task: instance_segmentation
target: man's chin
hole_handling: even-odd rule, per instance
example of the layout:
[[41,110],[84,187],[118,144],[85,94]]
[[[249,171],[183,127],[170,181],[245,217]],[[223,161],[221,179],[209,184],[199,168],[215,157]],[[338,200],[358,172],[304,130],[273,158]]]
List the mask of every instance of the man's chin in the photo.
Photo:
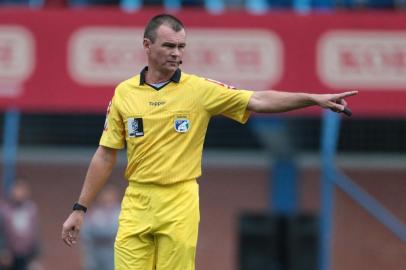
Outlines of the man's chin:
[[175,72],[178,68],[179,65],[173,65],[167,64],[162,66],[161,65],[160,72],[161,72],[166,74]]
[[172,72],[177,70],[179,66],[178,64],[170,64],[166,66],[167,70]]

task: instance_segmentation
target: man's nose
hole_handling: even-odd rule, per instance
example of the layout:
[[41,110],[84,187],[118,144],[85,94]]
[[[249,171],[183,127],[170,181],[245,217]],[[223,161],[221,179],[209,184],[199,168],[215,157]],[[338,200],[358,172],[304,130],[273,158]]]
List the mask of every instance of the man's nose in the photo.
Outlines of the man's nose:
[[174,50],[171,51],[171,55],[176,57],[179,56],[180,56],[180,52],[179,48],[176,47],[172,49]]

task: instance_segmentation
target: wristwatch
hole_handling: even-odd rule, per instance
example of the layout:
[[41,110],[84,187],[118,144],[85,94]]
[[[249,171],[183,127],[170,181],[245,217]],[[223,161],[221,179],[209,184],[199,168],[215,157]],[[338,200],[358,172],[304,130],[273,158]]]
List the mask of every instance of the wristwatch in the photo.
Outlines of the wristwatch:
[[76,210],[83,211],[85,214],[87,211],[87,207],[84,206],[76,202],[73,206],[73,208],[71,209]]

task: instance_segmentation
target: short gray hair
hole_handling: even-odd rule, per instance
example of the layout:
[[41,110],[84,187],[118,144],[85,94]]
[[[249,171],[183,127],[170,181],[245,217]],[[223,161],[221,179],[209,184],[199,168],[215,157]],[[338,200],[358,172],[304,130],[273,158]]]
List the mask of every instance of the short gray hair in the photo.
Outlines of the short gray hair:
[[157,29],[162,25],[166,25],[170,27],[173,30],[177,32],[181,31],[184,27],[183,23],[177,18],[175,16],[167,14],[160,14],[153,17],[146,26],[144,32],[144,38],[148,38],[153,43],[155,42],[157,35]]

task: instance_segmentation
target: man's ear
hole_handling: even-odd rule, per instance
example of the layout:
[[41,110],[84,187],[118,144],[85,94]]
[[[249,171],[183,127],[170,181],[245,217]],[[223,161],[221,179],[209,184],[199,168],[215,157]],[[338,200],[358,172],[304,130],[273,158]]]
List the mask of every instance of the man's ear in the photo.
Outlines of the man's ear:
[[143,46],[146,51],[149,52],[150,48],[150,47],[152,43],[148,38],[144,38],[143,41]]

